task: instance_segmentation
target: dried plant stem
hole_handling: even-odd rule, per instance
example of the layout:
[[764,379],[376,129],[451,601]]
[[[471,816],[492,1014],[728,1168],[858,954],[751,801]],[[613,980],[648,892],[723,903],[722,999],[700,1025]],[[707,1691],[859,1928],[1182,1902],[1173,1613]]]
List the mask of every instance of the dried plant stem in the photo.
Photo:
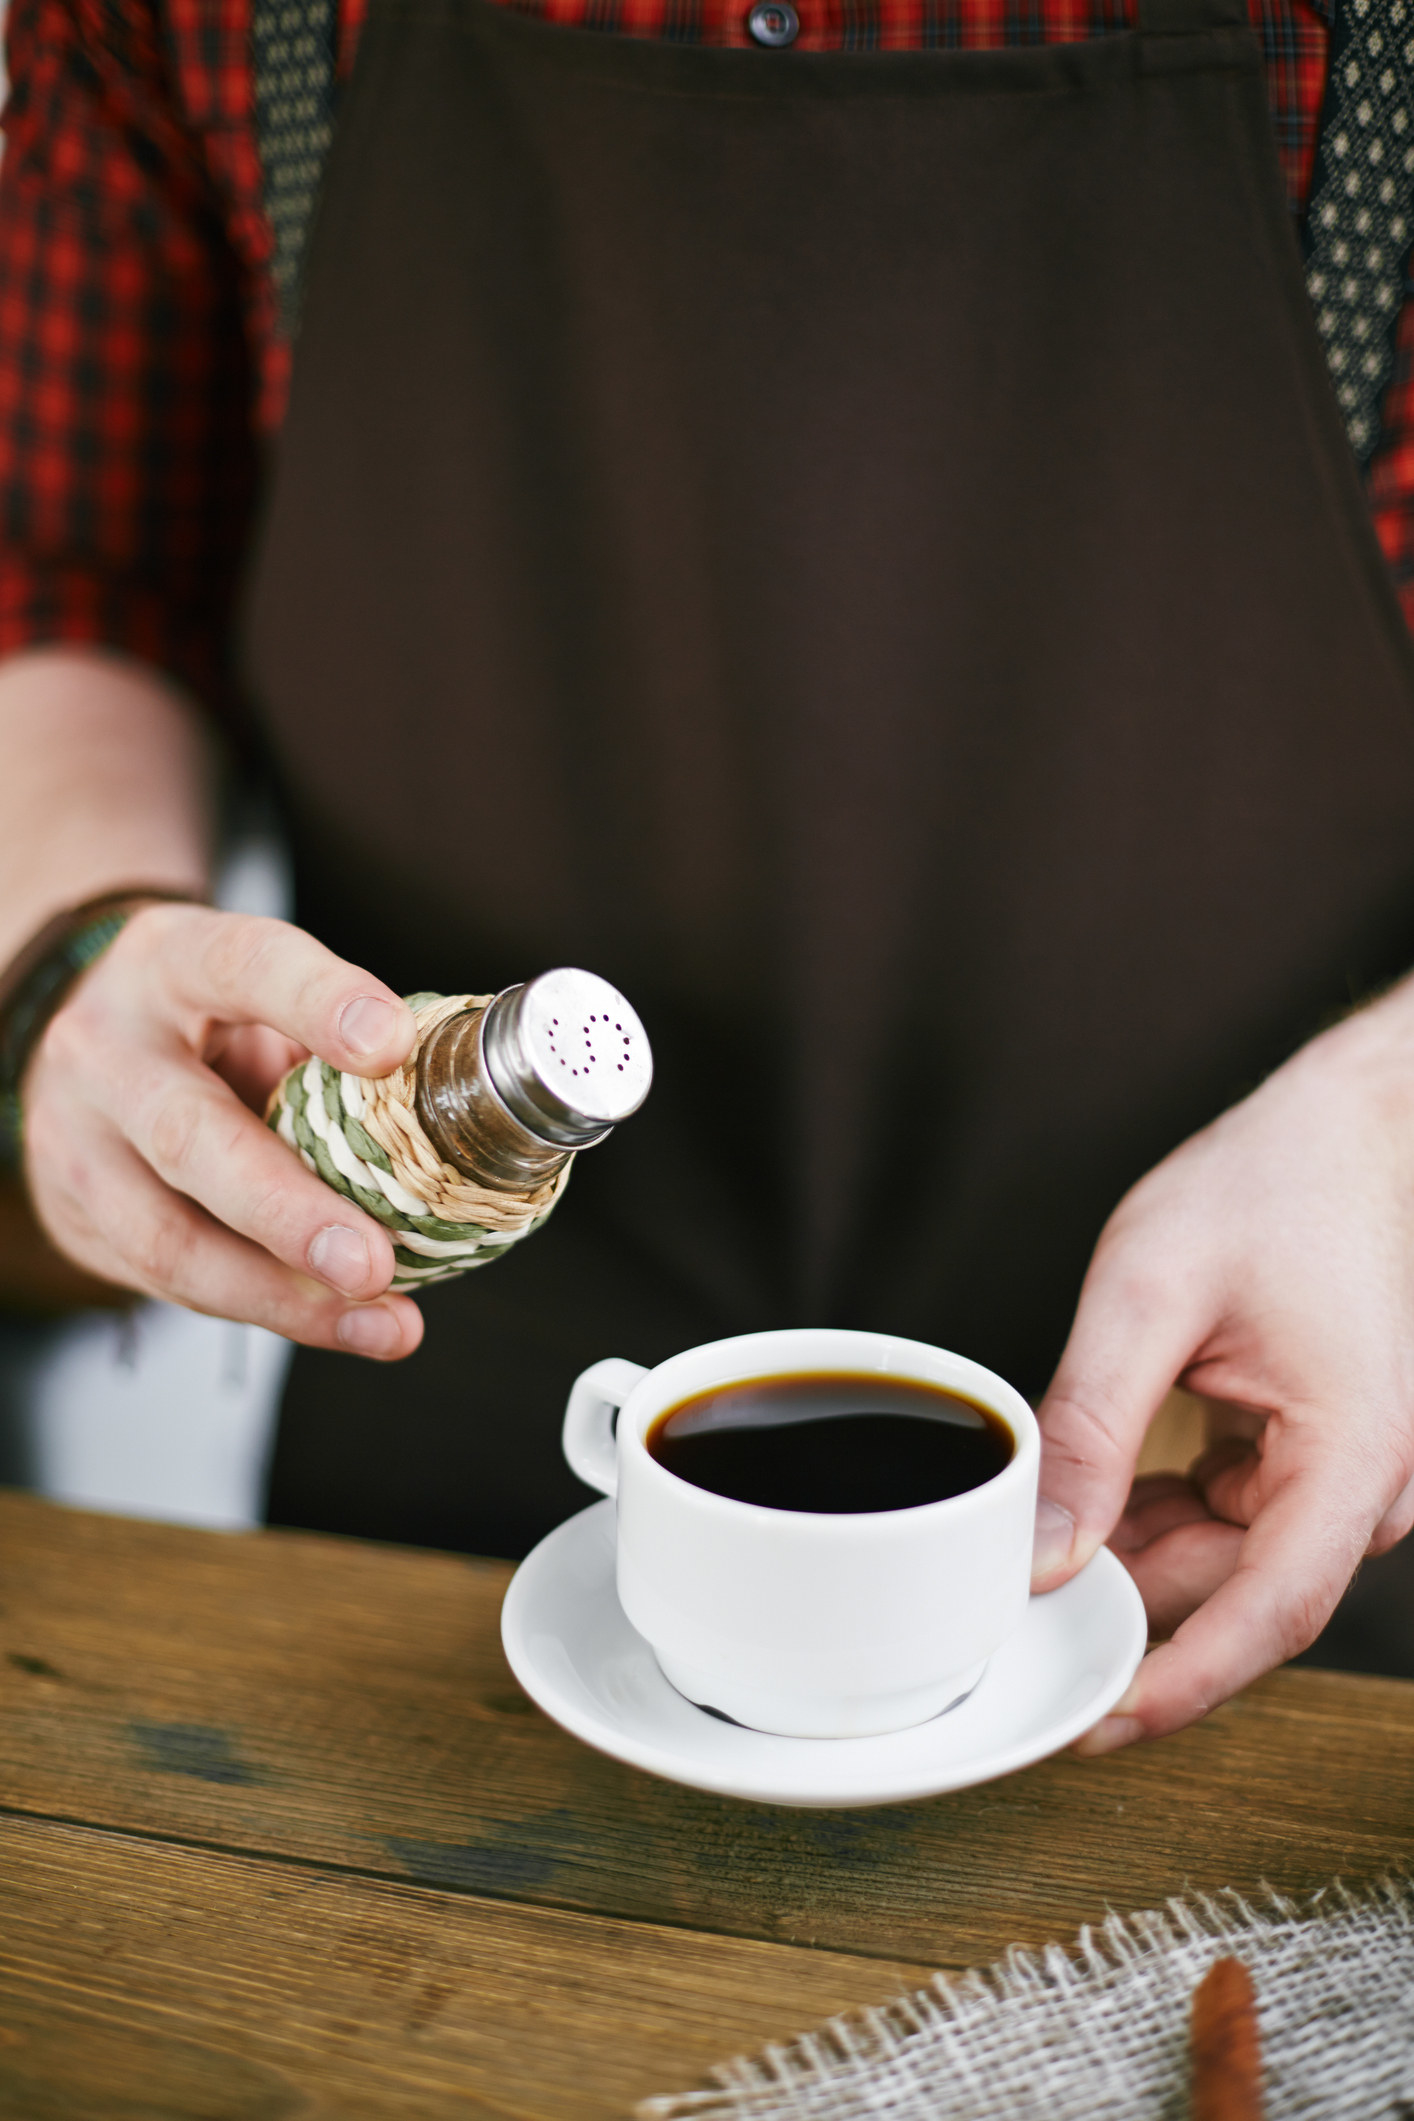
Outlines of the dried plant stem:
[[1240,1959],[1228,1956],[1215,1960],[1194,1993],[1190,2029],[1192,2121],[1264,2121],[1263,2076],[1255,1993],[1249,1972]]

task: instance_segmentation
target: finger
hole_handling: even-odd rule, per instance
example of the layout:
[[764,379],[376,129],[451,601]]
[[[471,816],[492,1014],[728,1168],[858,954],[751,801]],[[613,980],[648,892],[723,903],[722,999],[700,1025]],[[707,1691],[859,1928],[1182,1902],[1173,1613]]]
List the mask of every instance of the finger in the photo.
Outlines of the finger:
[[303,1344],[395,1360],[412,1352],[422,1339],[422,1319],[416,1305],[400,1294],[355,1307],[277,1262],[264,1250],[218,1224],[196,1206],[163,1184],[126,1142],[110,1132],[91,1130],[77,1182],[45,1185],[44,1220],[60,1245],[76,1259],[126,1286],[211,1315],[255,1324]]
[[1190,1476],[1212,1515],[1238,1527],[1252,1524],[1262,1501],[1263,1455],[1260,1445],[1232,1436],[1213,1445],[1192,1467]]
[[1367,1551],[1372,1556],[1383,1554],[1401,1541],[1414,1527],[1414,1478],[1410,1478],[1374,1529]]
[[1149,1655],[1129,1691],[1113,1712],[1080,1742],[1076,1750],[1092,1755],[1184,1727],[1264,1673],[1311,1644],[1331,1615],[1384,1511],[1385,1499],[1371,1484],[1371,1468],[1334,1449],[1313,1449],[1308,1435],[1305,1452],[1291,1468],[1273,1466],[1274,1488],[1242,1540],[1233,1572],[1177,1631],[1172,1641]]
[[274,919],[217,913],[191,907],[154,907],[135,917],[133,948],[150,952],[180,1005],[201,1018],[264,1023],[287,1035],[335,1067],[366,1075],[382,1075],[405,1059],[417,1035],[413,1014],[389,986],[338,957],[298,927]]
[[1158,1407],[1200,1342],[1205,1325],[1173,1278],[1149,1266],[1122,1237],[1098,1250],[1083,1288],[1073,1328],[1054,1380],[1038,1412],[1043,1444],[1032,1586],[1038,1590],[1053,1588],[1075,1573],[1107,1538],[1124,1509],[1144,1435]]
[[1240,1528],[1215,1521],[1194,1484],[1180,1475],[1145,1475],[1135,1482],[1125,1510],[1108,1543],[1121,1560],[1141,1592],[1153,1639],[1168,1636],[1225,1580],[1235,1566],[1243,1535]]
[[1181,1524],[1210,1521],[1210,1514],[1192,1482],[1180,1474],[1143,1475],[1134,1482],[1124,1510],[1108,1541],[1112,1550],[1126,1557]]
[[1216,1521],[1204,1514],[1169,1528],[1142,1546],[1119,1554],[1142,1596],[1152,1640],[1169,1636],[1226,1581],[1236,1567],[1244,1535],[1241,1528]]
[[309,1058],[308,1050],[295,1041],[263,1025],[222,1026],[218,1036],[210,1040],[202,1057],[214,1073],[227,1084],[248,1108],[263,1118],[273,1091],[291,1069]]
[[209,1069],[183,1055],[146,1069],[119,1070],[102,1086],[103,1110],[166,1185],[204,1207],[213,1218],[258,1244],[288,1266],[311,1275],[351,1298],[371,1299],[387,1289],[396,1267],[391,1238],[375,1219],[325,1185]]

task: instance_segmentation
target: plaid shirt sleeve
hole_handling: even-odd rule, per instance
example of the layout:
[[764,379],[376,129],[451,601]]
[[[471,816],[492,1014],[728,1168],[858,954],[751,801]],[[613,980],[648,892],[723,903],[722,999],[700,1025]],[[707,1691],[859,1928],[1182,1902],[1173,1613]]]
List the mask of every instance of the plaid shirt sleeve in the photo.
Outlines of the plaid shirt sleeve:
[[168,80],[166,51],[152,13],[129,0],[12,0],[8,37],[12,91],[0,177],[0,653],[49,641],[101,643],[145,659],[216,704],[230,696],[223,643],[255,485],[251,366],[243,324],[241,274],[198,141],[182,126]]

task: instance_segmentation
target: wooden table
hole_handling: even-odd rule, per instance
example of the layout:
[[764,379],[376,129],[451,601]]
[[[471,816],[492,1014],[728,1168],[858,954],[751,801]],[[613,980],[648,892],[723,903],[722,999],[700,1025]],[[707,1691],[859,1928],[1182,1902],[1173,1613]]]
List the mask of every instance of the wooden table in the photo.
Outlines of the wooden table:
[[0,1495],[0,2114],[38,2121],[109,2116],[283,2121],[286,2116],[508,2117],[549,2121],[628,2114],[638,2098],[699,2083],[712,2062],[917,1983],[929,1970],[990,1960],[1011,1943],[1069,1939],[1081,1923],[1191,1889],[1371,1880],[1414,1861],[1414,1685],[1305,1671],[1278,1674],[1179,1739],[1091,1765],[1064,1758],[962,1795],[866,1812],[798,1812],[714,1798],[653,1780],[589,1752],[538,1715],[506,1672],[496,1622],[508,1570],[499,1564],[288,1534],[221,1535],[132,1523]]

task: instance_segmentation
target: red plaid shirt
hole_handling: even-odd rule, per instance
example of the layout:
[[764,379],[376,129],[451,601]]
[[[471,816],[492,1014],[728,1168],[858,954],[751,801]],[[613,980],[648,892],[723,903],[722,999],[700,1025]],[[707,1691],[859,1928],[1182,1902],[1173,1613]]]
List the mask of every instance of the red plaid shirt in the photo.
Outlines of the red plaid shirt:
[[[0,177],[0,651],[51,640],[103,642],[152,661],[211,698],[223,693],[230,599],[245,543],[262,441],[279,426],[288,356],[278,333],[255,123],[249,1],[151,0],[10,0],[8,144]],[[801,49],[972,47],[1081,40],[1127,27],[1134,0],[798,0]],[[1325,74],[1328,0],[1248,0],[1265,55],[1271,108],[1293,210],[1301,211],[1310,177]],[[1368,473],[1374,520],[1414,622],[1414,304],[1406,303],[1382,442]],[[745,0],[531,0],[556,22],[720,45],[747,43]],[[347,72],[365,0],[340,0],[340,67]]]

